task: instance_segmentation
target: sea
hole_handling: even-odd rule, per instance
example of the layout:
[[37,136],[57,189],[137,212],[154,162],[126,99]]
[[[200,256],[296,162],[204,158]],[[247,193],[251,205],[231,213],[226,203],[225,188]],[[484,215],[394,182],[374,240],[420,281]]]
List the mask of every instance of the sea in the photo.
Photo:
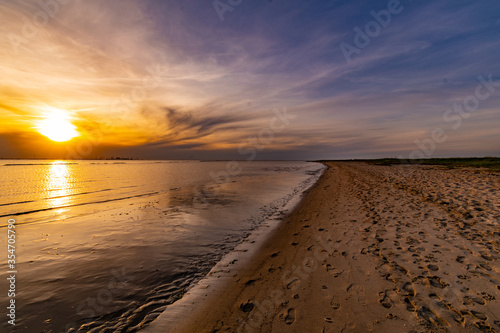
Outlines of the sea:
[[[324,168],[321,163],[298,161],[131,161],[116,160],[60,161],[34,160],[0,160],[0,251],[4,251],[0,265],[0,305],[4,314],[0,322],[0,332],[137,332],[177,300],[207,274],[214,265],[270,217],[283,212],[287,203],[295,201],[318,179]],[[8,315],[11,311],[14,303],[14,327]]]

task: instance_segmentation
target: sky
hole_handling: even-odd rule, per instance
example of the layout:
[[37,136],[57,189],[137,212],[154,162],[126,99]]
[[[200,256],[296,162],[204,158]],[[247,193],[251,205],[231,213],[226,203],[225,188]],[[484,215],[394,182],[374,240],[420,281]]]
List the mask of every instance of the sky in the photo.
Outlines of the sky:
[[[496,0],[469,1],[459,0],[344,1],[248,0],[161,1],[147,0],[19,0],[0,2],[0,158],[58,158],[85,159],[117,156],[146,159],[302,159],[336,159],[398,157],[500,156],[500,2]],[[77,133],[70,141],[54,142],[47,133],[71,130]],[[62,120],[44,129],[43,121],[59,116]]]

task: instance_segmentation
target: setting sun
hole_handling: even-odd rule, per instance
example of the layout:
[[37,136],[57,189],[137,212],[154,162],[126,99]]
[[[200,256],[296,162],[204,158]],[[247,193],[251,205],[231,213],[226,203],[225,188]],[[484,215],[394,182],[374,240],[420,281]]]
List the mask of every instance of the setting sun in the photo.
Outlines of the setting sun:
[[78,131],[77,131],[75,126],[71,123],[69,119],[69,115],[63,110],[56,109],[50,108],[42,121],[39,122],[37,128],[39,133],[45,136],[54,141],[58,142],[62,142],[67,141],[79,135]]

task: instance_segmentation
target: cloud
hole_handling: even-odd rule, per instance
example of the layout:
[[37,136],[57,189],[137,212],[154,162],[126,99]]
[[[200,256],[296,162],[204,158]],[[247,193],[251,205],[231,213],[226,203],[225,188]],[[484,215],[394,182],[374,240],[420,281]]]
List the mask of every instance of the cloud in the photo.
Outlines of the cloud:
[[[43,10],[37,2],[12,1],[0,3],[0,58],[0,131],[10,138],[4,143],[30,153],[30,144],[20,144],[38,137],[33,125],[43,114],[46,106],[66,109],[81,132],[99,131],[104,139],[94,153],[124,152],[158,158],[191,156],[238,157],[237,146],[267,126],[275,108],[287,107],[297,117],[260,154],[265,157],[321,158],[325,156],[354,157],[396,154],[414,149],[414,141],[438,126],[443,126],[442,112],[474,91],[479,74],[499,77],[500,65],[496,59],[500,46],[497,36],[499,3],[493,0],[478,3],[462,0],[403,2],[404,10],[348,64],[339,46],[342,41],[352,42],[356,25],[362,28],[373,18],[369,12],[385,9],[387,2],[318,1],[314,2],[284,1],[241,3],[221,23],[210,2],[193,1],[73,0],[62,6],[43,25],[33,20]],[[499,139],[491,128],[492,114],[498,113],[499,97],[495,95],[483,103],[481,108],[439,151],[458,154],[491,153]],[[3,148],[4,155],[11,156],[14,150]]]

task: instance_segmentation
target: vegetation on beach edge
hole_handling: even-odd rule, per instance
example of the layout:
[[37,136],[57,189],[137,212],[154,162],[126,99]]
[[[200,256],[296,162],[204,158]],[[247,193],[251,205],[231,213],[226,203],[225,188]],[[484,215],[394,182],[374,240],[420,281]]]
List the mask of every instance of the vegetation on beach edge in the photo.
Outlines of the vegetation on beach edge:
[[418,159],[408,160],[410,159],[386,158],[379,159],[359,160],[349,160],[351,161],[355,161],[371,163],[378,165],[399,165],[403,164],[424,165],[432,165],[441,166],[449,168],[468,167],[486,168],[492,171],[496,171],[500,172],[500,158],[496,157],[477,157],[473,158],[440,158]]

